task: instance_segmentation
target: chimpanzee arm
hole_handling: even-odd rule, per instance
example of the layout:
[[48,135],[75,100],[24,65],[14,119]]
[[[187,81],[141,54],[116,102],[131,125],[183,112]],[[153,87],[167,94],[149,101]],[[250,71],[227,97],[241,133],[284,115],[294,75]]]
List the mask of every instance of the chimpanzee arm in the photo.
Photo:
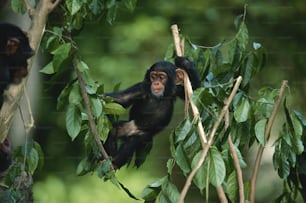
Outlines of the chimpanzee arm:
[[[176,57],[175,60],[175,65],[179,68],[180,68],[184,69],[187,73],[189,77],[192,87],[193,90],[198,88],[199,86],[200,88],[201,83],[199,74],[197,70],[191,62],[185,57]],[[184,87],[180,85],[177,86],[176,95],[182,99],[184,99],[185,95],[184,91]]]
[[109,96],[113,98],[115,102],[119,103],[120,104],[125,108],[133,104],[135,100],[141,98],[144,94],[143,87],[143,83],[138,83],[124,90],[110,93],[106,93],[105,96]]

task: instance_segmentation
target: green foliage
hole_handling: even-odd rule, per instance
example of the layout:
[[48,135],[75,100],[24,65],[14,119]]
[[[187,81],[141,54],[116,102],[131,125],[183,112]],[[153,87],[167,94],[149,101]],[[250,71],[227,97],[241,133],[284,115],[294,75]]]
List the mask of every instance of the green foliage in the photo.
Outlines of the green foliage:
[[[258,91],[258,98],[256,99],[250,96],[248,90],[252,79],[264,66],[266,62],[266,53],[262,45],[257,42],[249,43],[249,37],[247,28],[244,22],[238,17],[235,23],[238,31],[234,39],[228,42],[224,42],[210,48],[203,48],[195,45],[189,40],[187,46],[185,46],[185,55],[195,63],[201,75],[203,86],[195,91],[192,98],[200,112],[201,119],[205,132],[211,132],[214,124],[224,104],[232,89],[235,78],[240,75],[244,78],[238,92],[235,96],[230,108],[229,124],[230,128],[219,127],[216,132],[215,140],[209,150],[204,162],[200,167],[193,179],[193,183],[200,191],[203,195],[203,190],[211,185],[215,187],[221,186],[224,187],[230,201],[235,203],[239,199],[238,192],[238,185],[236,172],[228,145],[227,140],[228,136],[231,136],[235,145],[234,148],[238,157],[241,168],[248,167],[241,152],[242,149],[247,149],[256,144],[265,145],[269,136],[266,138],[266,128],[268,120],[271,116],[275,101],[279,93],[277,89],[263,88]],[[275,151],[273,159],[274,166],[281,178],[287,178],[292,168],[296,167],[296,157],[304,151],[302,134],[303,130],[302,124],[304,119],[299,112],[291,115],[290,116],[288,108],[284,106],[286,118],[285,126],[281,132],[279,137],[275,143]],[[171,155],[182,172],[186,177],[195,167],[201,158],[203,150],[197,132],[197,126],[192,117],[186,116],[184,120],[178,125],[171,135],[170,142]],[[170,177],[165,177],[148,186],[144,191],[144,198],[148,201],[154,201],[159,198],[162,202],[165,198],[162,189],[163,184],[170,183]],[[173,56],[173,47],[172,43],[166,53],[166,58],[169,59]],[[244,188],[247,195],[249,191],[247,181]]]
[[[186,37],[185,55],[194,62],[199,71],[202,81],[202,86],[194,92],[192,98],[200,112],[200,121],[195,121],[191,116],[187,115],[171,134],[170,139],[171,159],[167,162],[168,171],[167,175],[146,187],[143,191],[142,198],[147,202],[177,202],[180,193],[172,180],[172,171],[175,164],[182,172],[187,177],[198,163],[202,155],[203,149],[197,133],[197,122],[202,122],[205,132],[210,133],[232,89],[236,78],[242,76],[243,80],[239,90],[229,108],[229,128],[225,128],[224,121],[216,131],[216,135],[203,163],[193,179],[193,183],[199,190],[201,194],[210,187],[224,187],[230,202],[236,202],[239,198],[237,193],[238,187],[236,171],[227,141],[230,135],[233,140],[241,169],[247,166],[242,151],[258,144],[263,146],[267,143],[266,126],[271,115],[275,100],[278,95],[278,90],[267,88],[260,89],[256,99],[249,94],[249,87],[255,75],[265,67],[267,54],[263,46],[257,42],[250,43],[249,31],[245,23],[245,16],[241,15],[236,18],[234,24],[238,32],[233,39],[227,42],[222,42],[210,48],[205,48],[195,45]],[[101,96],[104,92],[102,83],[93,79],[89,72],[91,67],[81,58],[77,45],[74,41],[77,31],[84,27],[84,22],[93,21],[102,19],[111,24],[115,21],[120,6],[132,11],[136,4],[136,0],[93,0],[89,1],[77,0],[62,1],[56,13],[60,15],[62,24],[58,25],[59,20],[49,21],[43,41],[43,48],[50,53],[52,60],[40,71],[45,74],[51,75],[54,80],[62,75],[70,76],[66,86],[61,92],[58,98],[57,109],[66,111],[66,128],[71,140],[80,139],[84,141],[85,153],[77,168],[77,175],[83,175],[93,172],[97,173],[98,177],[108,180],[134,197],[115,177],[115,172],[109,159],[100,161],[102,157],[93,134],[86,105],[90,105],[90,109],[100,140],[105,141],[110,130],[112,121],[124,112],[124,108],[110,99]],[[289,109],[284,101],[284,113],[286,120],[275,142],[275,152],[273,156],[273,164],[280,177],[292,182],[290,175],[293,171],[302,172],[302,155],[305,151],[303,142],[305,138],[303,134],[306,122],[301,113],[294,111],[290,113]],[[39,159],[40,151],[34,146],[27,148],[28,153],[16,155],[16,157],[27,157],[27,162],[19,167],[17,171],[25,170],[32,174],[40,163]],[[89,104],[85,104],[80,85],[80,81],[76,79],[76,75],[72,63],[73,58],[77,60],[77,68],[85,84],[86,93],[89,99]],[[17,12],[22,13],[26,11],[24,1],[12,0],[12,8]],[[279,199],[293,199],[288,191],[293,190],[299,187],[298,183],[293,187],[285,184],[286,191]],[[173,60],[174,52],[172,43],[166,51],[166,59]],[[18,193],[12,190],[11,195],[18,197]],[[247,181],[244,190],[249,191]],[[30,1],[34,6],[36,1]]]
[[13,162],[8,171],[5,177],[5,184],[7,188],[3,193],[1,199],[5,202],[15,202],[26,201],[28,200],[23,198],[25,198],[25,194],[31,194],[31,187],[33,183],[32,176],[37,169],[41,169],[43,165],[44,156],[41,148],[39,144],[31,139],[28,139],[26,143],[22,146],[16,148],[13,153]]

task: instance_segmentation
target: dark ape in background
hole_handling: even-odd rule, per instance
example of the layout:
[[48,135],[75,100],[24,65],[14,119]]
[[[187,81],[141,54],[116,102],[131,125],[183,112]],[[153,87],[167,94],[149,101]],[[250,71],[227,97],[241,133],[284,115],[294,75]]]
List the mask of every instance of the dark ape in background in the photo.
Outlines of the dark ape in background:
[[13,83],[17,84],[21,82],[22,78],[26,76],[28,72],[27,69],[27,59],[34,55],[34,51],[32,49],[29,44],[29,40],[23,31],[18,27],[14,25],[7,23],[0,23],[0,106],[2,105],[3,95],[4,90],[6,89],[9,84]]
[[143,82],[138,83],[125,90],[106,94],[106,96],[114,97],[114,101],[126,108],[130,106],[129,119],[128,121],[120,121],[114,124],[112,129],[105,143],[106,150],[112,158],[113,164],[115,168],[119,168],[125,164],[130,163],[134,154],[135,156],[135,166],[138,167],[142,164],[146,156],[152,147],[152,140],[153,136],[165,128],[169,123],[171,119],[175,100],[177,96],[183,99],[185,98],[184,89],[182,85],[182,78],[179,77],[177,73],[177,67],[184,69],[187,73],[190,79],[193,89],[200,87],[200,78],[198,72],[187,58],[183,57],[176,57],[175,61],[175,65],[166,61],[161,61],[154,64],[147,71]]

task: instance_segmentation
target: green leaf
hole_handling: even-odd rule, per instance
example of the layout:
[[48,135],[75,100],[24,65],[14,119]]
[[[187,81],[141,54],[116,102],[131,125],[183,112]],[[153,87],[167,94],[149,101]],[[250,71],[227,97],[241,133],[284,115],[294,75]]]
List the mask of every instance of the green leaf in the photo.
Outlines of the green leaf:
[[297,112],[299,111],[294,111],[295,116],[298,118],[304,127],[306,126],[306,120],[302,114],[303,113]]
[[186,117],[175,130],[175,144],[181,142],[179,141],[183,141],[186,137],[192,128],[192,125],[188,117]]
[[236,38],[238,41],[238,46],[241,47],[242,50],[245,50],[247,46],[248,42],[248,38],[249,38],[248,34],[248,30],[247,27],[243,21],[241,24],[237,35]]
[[156,200],[157,197],[161,191],[161,186],[168,180],[168,176],[164,176],[164,177],[155,182],[150,184],[143,190],[142,194],[142,198],[146,201],[150,202],[154,200]]
[[56,73],[59,69],[61,65],[69,56],[71,48],[71,43],[66,43],[60,46],[55,50],[51,53],[54,55],[53,62],[53,66]]
[[111,124],[107,117],[105,115],[101,115],[103,116],[100,116],[97,122],[97,128],[98,134],[99,134],[102,141],[104,142],[108,136],[111,126]]
[[267,119],[263,119],[259,121],[255,124],[255,133],[256,137],[260,144],[262,144],[264,147],[265,143],[265,131],[266,127]]
[[237,177],[236,175],[236,171],[234,171],[228,176],[227,181],[226,188],[226,192],[228,196],[232,203],[233,202],[237,202],[238,196],[237,198],[239,188],[238,185]]
[[34,173],[38,165],[39,161],[39,157],[38,153],[35,148],[32,148],[29,155],[27,157],[27,163],[28,169],[31,174],[35,174]]
[[116,103],[112,102],[114,103],[107,103],[104,105],[104,109],[105,113],[117,115],[119,115],[125,112],[126,110],[125,108],[120,105],[121,104]]
[[243,98],[240,103],[238,107],[237,108],[236,110],[235,108],[234,114],[235,120],[238,122],[243,122],[247,121],[249,112],[250,110],[250,105],[248,99],[244,98]]
[[64,108],[68,103],[68,101],[67,103],[70,92],[72,88],[72,85],[68,84],[61,92],[57,99],[57,110],[60,110]]
[[89,68],[87,64],[83,61],[79,61],[78,63],[78,67],[77,65],[79,71],[82,73],[83,72],[87,70],[89,70]]
[[244,68],[243,69],[243,77],[242,86],[244,87],[249,84],[250,81],[252,76],[254,65],[253,67],[254,59],[252,55],[248,56],[250,57],[247,57]]
[[215,186],[216,187],[220,186],[224,180],[226,172],[226,170],[225,165],[220,152],[214,147],[212,147],[209,151],[210,164],[209,173],[209,177],[211,184]]
[[234,24],[236,29],[238,29],[240,26],[242,22],[243,24],[243,14],[239,14],[241,15],[236,16],[234,20]]
[[165,188],[163,188],[164,193],[170,201],[171,203],[178,202],[179,194],[180,194],[175,185],[172,183],[168,181],[166,184]]
[[72,104],[79,105],[81,103],[82,99],[80,89],[78,83],[76,83],[72,85],[72,88],[69,94],[69,103]]
[[75,105],[71,104],[69,104],[67,109],[66,116],[66,128],[68,133],[72,140],[73,140],[76,138],[80,131],[81,127],[81,121],[82,123],[81,117],[81,113],[79,109]]
[[66,3],[66,7],[67,7],[71,15],[73,15],[77,13],[81,8],[83,2],[81,1],[83,0],[66,0],[65,3]]
[[301,136],[303,135],[303,127],[300,121],[296,115],[297,114],[291,114],[291,119],[293,126],[294,131],[296,135]]
[[[195,184],[202,192],[206,185],[207,171],[207,161],[206,163],[204,162],[197,172],[193,180]],[[192,161],[191,166],[192,168],[196,168],[195,167],[199,161],[202,154],[202,150],[195,155]]]
[[97,118],[98,117],[102,114],[102,104],[101,100],[95,97],[91,96],[89,96],[89,99],[91,107],[92,114]]
[[186,154],[182,145],[183,144],[179,144],[177,148],[176,147],[175,155],[175,159],[178,165],[185,175],[189,173],[190,171],[190,166],[187,155]]
[[44,67],[40,70],[40,73],[49,74],[54,74],[55,72],[53,64],[53,61],[50,62]]

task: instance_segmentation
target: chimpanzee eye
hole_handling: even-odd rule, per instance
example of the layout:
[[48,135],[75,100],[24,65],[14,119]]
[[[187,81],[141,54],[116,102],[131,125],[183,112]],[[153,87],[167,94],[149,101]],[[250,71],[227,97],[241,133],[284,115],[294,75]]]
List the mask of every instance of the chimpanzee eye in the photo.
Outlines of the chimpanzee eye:
[[153,81],[157,80],[156,79],[156,74],[152,73],[150,76],[150,80]]

